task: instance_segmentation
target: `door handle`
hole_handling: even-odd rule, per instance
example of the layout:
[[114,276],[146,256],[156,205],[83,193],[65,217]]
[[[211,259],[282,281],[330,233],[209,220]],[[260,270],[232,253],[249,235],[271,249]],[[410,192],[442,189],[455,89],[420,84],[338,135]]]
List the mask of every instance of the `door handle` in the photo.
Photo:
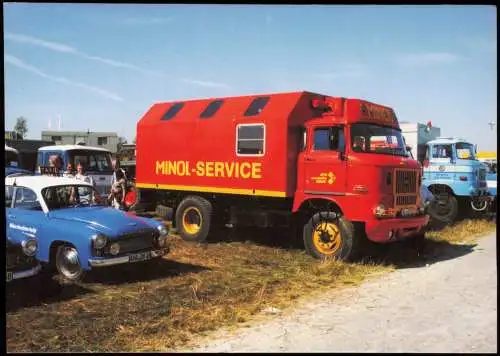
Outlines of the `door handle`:
[[314,161],[317,159],[310,157],[305,157],[305,160],[308,161]]

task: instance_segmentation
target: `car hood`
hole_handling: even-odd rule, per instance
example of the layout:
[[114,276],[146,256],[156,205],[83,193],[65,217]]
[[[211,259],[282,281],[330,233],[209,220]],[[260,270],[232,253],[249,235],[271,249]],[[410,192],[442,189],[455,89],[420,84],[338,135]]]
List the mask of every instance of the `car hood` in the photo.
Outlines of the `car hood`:
[[122,234],[133,233],[134,231],[154,228],[159,225],[155,221],[134,216],[127,214],[123,211],[108,207],[80,207],[78,208],[71,208],[58,210],[50,212],[51,218],[77,222],[87,225],[87,227],[102,233],[109,237],[113,237]]

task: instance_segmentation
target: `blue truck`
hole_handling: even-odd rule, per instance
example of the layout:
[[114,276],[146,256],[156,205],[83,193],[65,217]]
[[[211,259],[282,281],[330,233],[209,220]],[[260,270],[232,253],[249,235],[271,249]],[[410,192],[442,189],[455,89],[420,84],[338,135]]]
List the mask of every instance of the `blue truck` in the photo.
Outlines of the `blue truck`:
[[487,171],[485,167],[475,156],[475,146],[466,140],[458,137],[440,137],[440,129],[432,126],[430,122],[426,124],[418,123],[401,123],[401,127],[407,146],[411,147],[411,153],[423,166],[423,183],[432,193],[435,197],[437,202],[431,214],[432,218],[440,222],[449,224],[455,221],[460,214],[465,215],[472,213],[486,213],[493,199],[489,193],[486,179]]

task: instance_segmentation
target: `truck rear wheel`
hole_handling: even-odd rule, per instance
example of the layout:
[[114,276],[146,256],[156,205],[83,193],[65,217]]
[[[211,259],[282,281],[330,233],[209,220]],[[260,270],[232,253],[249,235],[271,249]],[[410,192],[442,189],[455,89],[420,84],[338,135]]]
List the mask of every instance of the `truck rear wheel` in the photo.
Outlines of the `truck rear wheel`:
[[357,255],[359,242],[355,234],[354,225],[343,217],[338,217],[336,213],[332,212],[318,212],[312,216],[304,227],[303,234],[304,244],[306,251],[314,257],[319,259],[330,258],[336,258],[342,260],[348,260],[352,259]]
[[198,196],[188,196],[182,200],[177,208],[175,217],[176,219],[176,227],[179,234],[185,241],[194,242],[202,242],[206,240],[210,229],[210,226],[213,209],[212,204],[207,200]]

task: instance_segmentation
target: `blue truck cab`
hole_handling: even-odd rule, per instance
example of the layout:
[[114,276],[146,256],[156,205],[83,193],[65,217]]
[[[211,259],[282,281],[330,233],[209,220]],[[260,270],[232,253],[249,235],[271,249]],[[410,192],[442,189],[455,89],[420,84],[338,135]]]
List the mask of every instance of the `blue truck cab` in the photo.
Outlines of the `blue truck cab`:
[[475,146],[464,139],[452,137],[440,137],[426,143],[423,165],[423,182],[436,197],[439,201],[440,211],[437,216],[447,222],[453,222],[456,218],[459,210],[458,205],[459,199],[475,211],[480,212],[486,210],[491,200],[491,196],[488,192],[486,177],[487,171],[485,167],[475,156]]
[[5,177],[14,174],[18,175],[23,174],[29,175],[33,173],[29,171],[20,167],[20,163],[19,154],[17,150],[9,146],[5,145]]
[[78,164],[82,165],[87,176],[90,176],[95,187],[100,194],[104,196],[108,195],[111,188],[113,174],[113,170],[110,151],[104,148],[81,145],[56,145],[42,147],[38,149],[37,164],[37,170],[36,174],[41,174],[40,167],[49,167],[50,163],[51,157],[57,157],[56,162],[59,162],[59,168],[62,173],[70,163],[75,171]]

